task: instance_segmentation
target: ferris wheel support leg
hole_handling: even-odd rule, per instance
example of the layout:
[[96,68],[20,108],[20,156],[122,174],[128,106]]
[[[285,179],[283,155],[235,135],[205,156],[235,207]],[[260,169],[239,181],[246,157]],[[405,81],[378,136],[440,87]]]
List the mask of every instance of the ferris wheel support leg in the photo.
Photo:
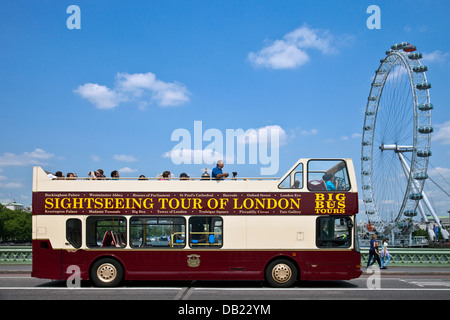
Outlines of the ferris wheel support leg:
[[430,227],[428,230],[428,232],[430,241],[434,242],[432,241],[434,241],[436,236],[434,232]]
[[[442,231],[442,235],[445,240],[449,240],[449,235],[448,231],[444,229],[439,218],[433,208],[428,198],[424,192],[422,190],[423,201],[437,224]],[[401,152],[397,152],[402,165],[406,178],[408,179],[409,175],[410,169],[403,156]],[[421,214],[425,221],[428,221],[424,212],[424,210],[422,205],[419,201],[419,210]],[[413,185],[414,189],[418,188],[417,183],[414,179],[413,181]]]
[[442,228],[441,231],[442,235],[445,240],[449,240],[450,236],[448,231],[447,230]]
[[[398,156],[402,166],[403,171],[405,175],[406,180],[410,179],[409,178],[409,175],[410,169],[403,156],[401,152],[398,152]],[[418,209],[419,207],[419,211],[422,217],[425,222],[428,222],[428,219],[423,208],[423,207],[419,201]],[[415,189],[416,187],[414,184],[413,188]]]
[[421,214],[423,218],[424,222],[428,223],[428,221],[429,223],[428,218],[425,213],[423,206],[421,202],[419,202],[418,205],[419,211]]
[[392,244],[396,243],[395,242],[395,234],[393,228],[391,231],[391,239],[390,239]]
[[440,220],[435,212],[428,199],[428,198],[424,192],[422,192],[423,198],[423,200],[428,209],[432,215],[435,221],[439,227],[441,231],[442,236],[445,240],[449,240],[449,233],[443,227]]
[[[419,211],[421,214],[424,220],[427,224],[427,225],[429,224],[428,217],[427,218],[423,207],[423,206],[421,202],[419,202],[418,205]],[[436,237],[436,235],[432,228],[428,228],[429,239],[432,241],[434,241]]]

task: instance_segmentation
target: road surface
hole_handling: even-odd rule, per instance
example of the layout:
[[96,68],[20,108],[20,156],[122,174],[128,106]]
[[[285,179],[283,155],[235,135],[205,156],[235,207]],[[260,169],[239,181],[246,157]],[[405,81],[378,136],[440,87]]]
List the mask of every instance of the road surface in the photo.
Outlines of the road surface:
[[65,281],[54,281],[32,278],[28,272],[27,267],[16,267],[0,268],[0,300],[17,299],[76,300],[80,299],[87,300],[105,299],[110,300],[159,300],[190,301],[208,301],[225,300],[230,301],[255,300],[259,301],[268,300],[315,300],[319,299],[342,300],[379,299],[426,300],[431,299],[450,300],[450,268],[393,268],[388,271],[382,272],[379,277],[375,274],[364,273],[360,278],[347,281],[324,281],[314,282],[310,281],[300,282],[294,287],[286,289],[278,289],[269,287],[266,283],[257,281],[148,281],[126,282],[119,288],[94,288],[91,283],[83,281],[79,284],[74,282],[68,285]]

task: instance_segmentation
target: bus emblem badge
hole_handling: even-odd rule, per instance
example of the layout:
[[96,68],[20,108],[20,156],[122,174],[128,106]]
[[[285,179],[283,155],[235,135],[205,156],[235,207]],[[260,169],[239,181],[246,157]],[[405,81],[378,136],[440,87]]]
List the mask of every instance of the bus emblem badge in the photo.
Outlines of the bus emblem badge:
[[196,255],[194,254],[192,255],[188,255],[187,258],[187,263],[189,267],[198,267],[200,264],[200,255]]

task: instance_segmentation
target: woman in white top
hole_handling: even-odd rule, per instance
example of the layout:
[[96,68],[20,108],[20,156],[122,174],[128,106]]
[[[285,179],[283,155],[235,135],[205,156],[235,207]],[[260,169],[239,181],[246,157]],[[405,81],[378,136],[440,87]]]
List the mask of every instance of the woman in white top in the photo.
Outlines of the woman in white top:
[[381,269],[387,269],[387,264],[389,263],[390,259],[390,255],[387,248],[388,248],[387,238],[384,238],[382,243],[381,260]]

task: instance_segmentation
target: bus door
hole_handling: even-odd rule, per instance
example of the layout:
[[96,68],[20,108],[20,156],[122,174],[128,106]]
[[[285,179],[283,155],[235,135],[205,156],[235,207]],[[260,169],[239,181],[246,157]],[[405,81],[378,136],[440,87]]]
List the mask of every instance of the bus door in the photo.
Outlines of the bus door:
[[316,219],[316,245],[318,249],[314,252],[314,256],[308,266],[308,280],[319,279],[327,279],[329,280],[342,279],[351,274],[354,262],[354,253],[352,249],[353,229],[354,228],[351,216],[323,216]]

